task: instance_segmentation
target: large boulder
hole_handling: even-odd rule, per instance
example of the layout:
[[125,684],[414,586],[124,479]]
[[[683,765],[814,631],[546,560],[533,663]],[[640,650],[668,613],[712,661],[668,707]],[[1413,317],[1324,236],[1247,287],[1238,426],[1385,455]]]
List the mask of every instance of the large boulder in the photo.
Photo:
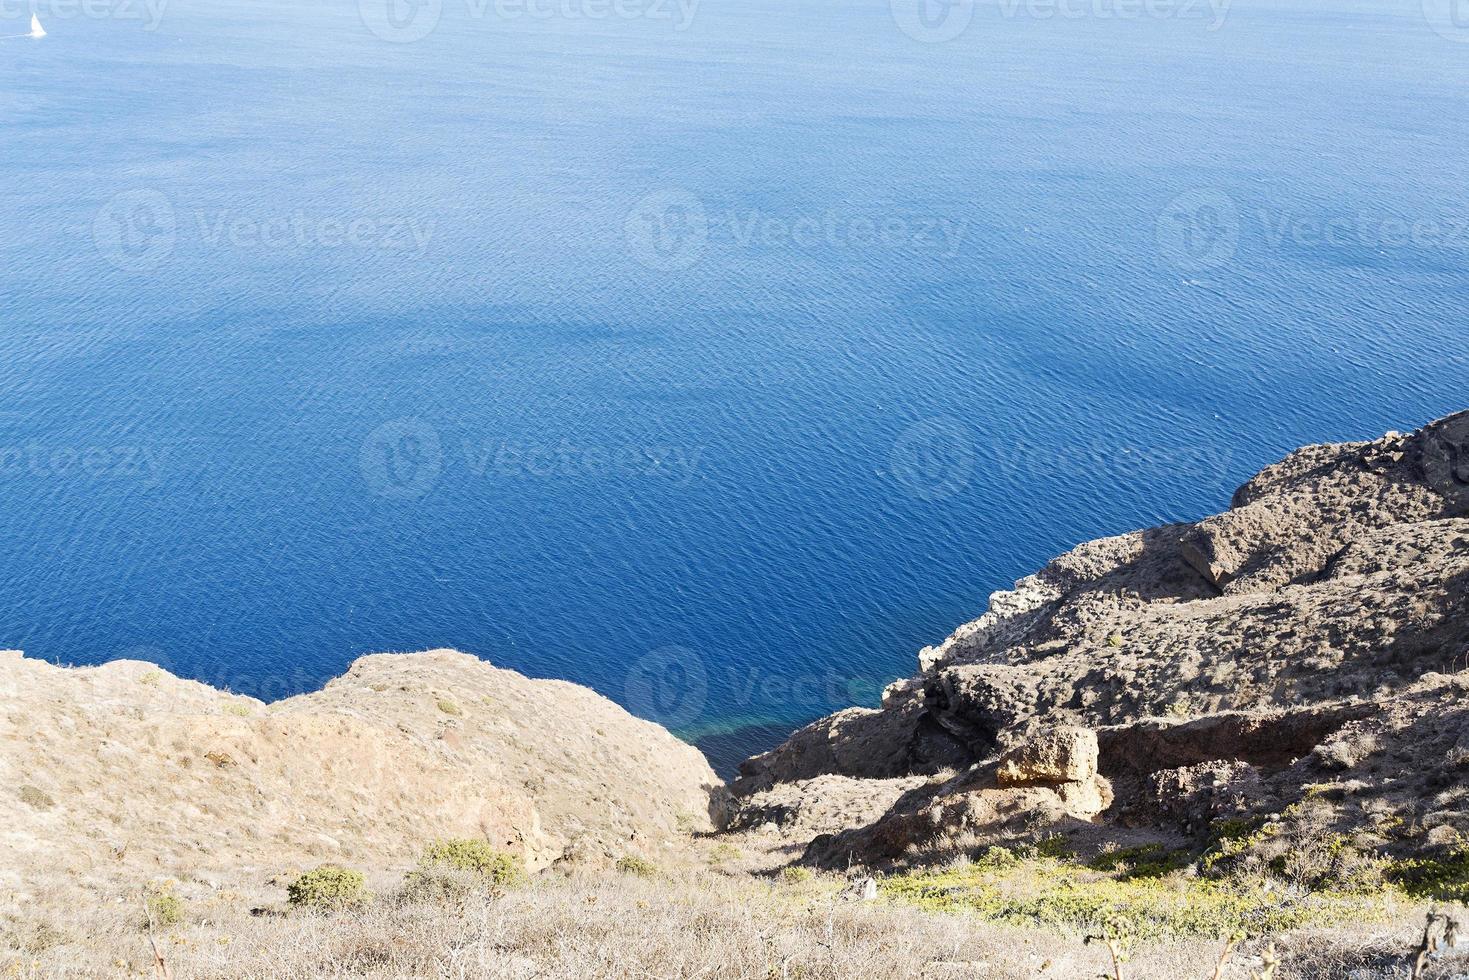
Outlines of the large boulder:
[[1098,773],[1098,739],[1095,731],[1074,726],[1064,726],[1037,732],[1020,744],[1000,756],[997,772],[997,781],[1000,786],[1017,786],[1039,784],[1079,783],[1091,780]]

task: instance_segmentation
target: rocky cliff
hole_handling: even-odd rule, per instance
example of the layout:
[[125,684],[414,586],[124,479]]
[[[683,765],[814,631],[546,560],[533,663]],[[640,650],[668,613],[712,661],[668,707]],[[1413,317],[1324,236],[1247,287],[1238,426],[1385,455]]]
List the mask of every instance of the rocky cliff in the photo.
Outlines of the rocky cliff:
[[920,673],[889,688],[879,709],[850,709],[816,722],[741,769],[735,826],[776,828],[814,862],[921,860],[961,849],[958,844],[1065,833],[1079,845],[1123,841],[1203,842],[1224,827],[1271,827],[1270,840],[1288,841],[1292,827],[1374,837],[1366,844],[1391,849],[1448,846],[1469,832],[1469,710],[1462,697],[1469,686],[1469,412],[1406,435],[1391,433],[1373,442],[1311,446],[1262,471],[1238,490],[1228,511],[1197,523],[1157,528],[1083,544],[991,600],[988,613],[919,655]]
[[[1469,412],[1407,435],[1301,450],[1251,479],[1218,517],[1086,543],[992,599],[988,613],[921,655],[918,674],[889,688],[879,709],[850,709],[814,723],[743,767],[731,801],[698,751],[582,687],[524,677],[454,651],[364,657],[322,690],[270,705],[181,679],[140,661],[73,670],[0,652],[0,974],[23,976],[167,975],[212,977],[667,976],[1099,976],[1104,956],[1083,935],[1151,943],[1129,967],[1144,976],[1263,975],[1283,944],[1283,977],[1396,976],[1464,931],[1462,910],[1428,916],[1411,902],[1462,902],[1469,876]],[[425,845],[454,838],[452,849],[570,873],[498,879],[473,862],[446,870]],[[366,872],[349,896],[305,901],[300,872],[325,863],[328,883]],[[1243,931],[1258,937],[1239,946],[1236,973],[1224,973],[1219,944]],[[1299,929],[1362,927],[1329,940]],[[794,861],[842,870],[833,875],[783,867]]]
[[40,881],[103,889],[112,880],[282,869],[336,860],[374,868],[411,866],[431,839],[477,837],[522,856],[532,870],[557,862],[606,863],[626,855],[651,855],[709,823],[710,789],[720,784],[698,751],[587,689],[561,681],[533,680],[455,651],[364,657],[322,690],[269,705],[171,676],[149,663],[125,661],[75,670],[0,652],[0,891],[23,895]]

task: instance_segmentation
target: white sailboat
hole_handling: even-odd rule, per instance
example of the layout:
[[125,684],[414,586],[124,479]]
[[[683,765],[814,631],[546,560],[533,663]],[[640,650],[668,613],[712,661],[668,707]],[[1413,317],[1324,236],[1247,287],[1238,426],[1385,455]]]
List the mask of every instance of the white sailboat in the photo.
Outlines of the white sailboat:
[[29,37],[37,39],[45,37],[46,33],[41,24],[37,15],[33,14],[31,20],[31,29]]

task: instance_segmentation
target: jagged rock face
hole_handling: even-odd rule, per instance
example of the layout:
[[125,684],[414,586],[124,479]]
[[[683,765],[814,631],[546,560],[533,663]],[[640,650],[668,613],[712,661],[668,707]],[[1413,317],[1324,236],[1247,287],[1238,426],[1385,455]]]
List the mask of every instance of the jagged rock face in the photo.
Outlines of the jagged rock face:
[[1228,593],[1270,592],[1290,583],[1312,583],[1320,577],[1332,557],[1368,531],[1444,518],[1459,512],[1458,501],[1437,481],[1430,481],[1424,460],[1431,437],[1423,434],[1410,438],[1391,434],[1374,443],[1354,444],[1332,454],[1319,447],[1301,451],[1258,475],[1237,492],[1229,512],[1201,522],[1183,536],[1180,554],[1212,584]]
[[[1373,442],[1308,447],[1265,469],[1236,492],[1230,511],[1194,524],[1169,526],[1088,542],[991,599],[989,612],[920,655],[920,674],[889,689],[881,709],[854,709],[806,727],[783,746],[745,763],[734,791],[743,798],[825,773],[892,779],[959,769],[970,775],[928,790],[931,799],[901,801],[867,834],[873,853],[892,854],[894,841],[941,812],[948,827],[977,828],[975,812],[958,820],[955,796],[1005,792],[989,769],[1002,754],[1066,724],[1098,730],[1099,769],[1116,790],[1103,821],[1163,822],[1192,833],[1209,814],[1289,798],[1309,779],[1339,778],[1349,750],[1323,756],[1316,749],[1342,731],[1389,746],[1404,737],[1398,702],[1428,677],[1469,670],[1469,412],[1405,436],[1393,433]],[[1395,790],[1378,795],[1397,809],[1417,804]],[[1432,707],[1421,707],[1457,734],[1458,722]],[[1077,811],[1028,798],[1043,813]],[[865,843],[855,831],[840,842],[849,852]],[[990,799],[979,810],[998,813],[1006,807]],[[1368,761],[1345,763],[1348,779]]]
[[533,680],[452,650],[364,657],[320,691],[269,705],[174,677],[149,664],[122,660],[96,668],[68,669],[0,653],[0,888],[24,892],[31,868],[50,881],[65,872],[80,884],[131,875],[197,875],[215,869],[259,868],[267,872],[331,861],[381,869],[412,865],[427,842],[440,837],[475,837],[522,855],[533,869],[571,854],[596,857],[649,852],[709,821],[710,793],[719,782],[699,751],[585,688],[563,682]]
[[[898,861],[923,856],[925,851],[947,854],[963,850],[968,842],[1037,826],[1091,821],[1113,804],[1112,784],[1097,772],[1097,737],[1091,730],[1067,726],[1036,732],[1033,741],[1003,754],[999,761],[977,766],[952,778],[931,780],[900,795],[878,818],[867,824],[853,824],[813,837],[804,857],[818,864],[839,865],[858,856],[867,861]],[[781,792],[779,786],[755,797],[763,801]]]

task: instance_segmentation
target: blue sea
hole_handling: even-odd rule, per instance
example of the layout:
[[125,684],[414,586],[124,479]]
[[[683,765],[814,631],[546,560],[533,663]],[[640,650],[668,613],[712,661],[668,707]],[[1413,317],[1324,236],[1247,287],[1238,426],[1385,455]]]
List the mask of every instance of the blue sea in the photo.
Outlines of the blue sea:
[[72,665],[130,657],[268,700],[315,688],[364,653],[454,646],[531,675],[579,681],[700,743],[723,771],[821,712],[876,701],[884,683],[914,671],[916,650],[984,611],[988,596],[1081,540],[1215,512],[1252,472],[1303,442],[1372,437],[1469,406],[1469,14],[1439,0],[1002,0],[39,0],[0,7],[0,34],[25,34],[34,9],[49,36],[0,40],[0,647]]

